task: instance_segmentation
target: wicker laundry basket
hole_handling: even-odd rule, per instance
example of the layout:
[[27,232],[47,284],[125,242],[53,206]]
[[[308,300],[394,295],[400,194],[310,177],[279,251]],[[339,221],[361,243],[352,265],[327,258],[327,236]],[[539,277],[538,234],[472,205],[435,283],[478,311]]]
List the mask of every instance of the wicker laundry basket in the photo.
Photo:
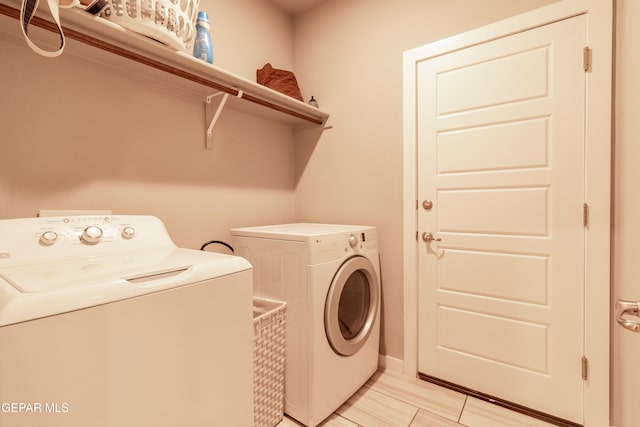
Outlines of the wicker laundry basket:
[[192,48],[195,38],[196,31],[195,26],[200,0],[107,0],[108,6],[101,12],[100,16],[131,30],[159,41],[177,50],[186,51]]
[[253,301],[254,311],[254,355],[253,359],[254,367],[254,427],[272,427],[276,425],[283,419],[284,409],[284,379],[286,316],[286,303],[277,301],[254,297]]

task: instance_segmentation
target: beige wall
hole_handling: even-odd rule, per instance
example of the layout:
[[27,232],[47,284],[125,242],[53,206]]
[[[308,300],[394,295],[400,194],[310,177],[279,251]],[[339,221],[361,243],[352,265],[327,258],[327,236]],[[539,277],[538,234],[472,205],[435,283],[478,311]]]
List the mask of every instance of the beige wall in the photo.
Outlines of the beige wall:
[[381,353],[403,359],[402,188],[402,52],[407,50],[553,2],[549,0],[506,1],[502,0],[453,0],[443,1],[405,0],[398,2],[383,0],[331,0],[294,21],[294,53],[296,73],[300,74],[303,94],[314,95],[322,107],[331,113],[330,123],[334,128],[324,132],[319,144],[305,143],[296,145],[299,176],[296,195],[296,217],[302,220],[376,225],[379,231],[383,296]]
[[[229,227],[293,221],[295,215],[294,147],[291,128],[226,109],[216,127],[212,151],[204,148],[204,99],[181,95],[175,90],[147,81],[147,77],[132,76],[77,57],[72,43],[59,59],[42,58],[27,48],[19,33],[18,21],[3,17],[1,30],[14,31],[15,38],[0,32],[0,196],[0,218],[35,216],[39,209],[111,209],[116,213],[157,215],[164,220],[177,245],[194,248],[211,239],[229,240]],[[276,66],[292,67],[291,19],[261,0],[223,1],[202,0],[202,9],[208,10],[212,25],[217,65],[246,78],[255,80],[255,70],[269,60]]]
[[265,63],[270,62],[274,67],[288,69],[293,68],[293,57],[292,18],[265,0],[201,0],[199,9],[208,12],[211,25],[211,30],[214,47],[215,64],[235,74],[254,81],[256,77],[256,70],[262,67]]

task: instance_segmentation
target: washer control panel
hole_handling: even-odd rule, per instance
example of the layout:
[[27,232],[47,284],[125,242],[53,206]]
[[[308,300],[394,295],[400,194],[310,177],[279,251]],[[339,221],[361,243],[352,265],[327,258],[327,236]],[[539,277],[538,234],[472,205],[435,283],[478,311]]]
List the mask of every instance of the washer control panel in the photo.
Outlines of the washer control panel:
[[135,225],[119,217],[109,216],[98,217],[88,216],[79,216],[77,217],[57,217],[41,218],[40,223],[36,224],[39,235],[39,243],[45,246],[52,246],[56,244],[62,244],[69,243],[76,244],[93,245],[113,243],[120,237],[125,240],[132,240],[136,235],[136,230]]
[[150,216],[124,215],[122,216],[76,216],[27,218],[0,220],[0,267],[8,263],[57,259],[71,257],[100,255],[116,253],[123,251],[166,246],[175,247],[160,219]]

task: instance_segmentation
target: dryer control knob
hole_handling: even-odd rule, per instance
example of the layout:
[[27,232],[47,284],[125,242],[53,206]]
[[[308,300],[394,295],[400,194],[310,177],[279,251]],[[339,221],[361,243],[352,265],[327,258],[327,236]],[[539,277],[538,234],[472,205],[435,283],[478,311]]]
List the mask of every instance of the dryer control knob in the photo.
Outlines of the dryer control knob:
[[97,226],[87,226],[84,230],[80,237],[81,241],[88,244],[96,244],[100,242],[103,236],[103,232],[101,228]]
[[357,238],[354,234],[350,234],[348,238],[348,242],[349,244],[352,248],[356,247],[358,243],[358,239]]

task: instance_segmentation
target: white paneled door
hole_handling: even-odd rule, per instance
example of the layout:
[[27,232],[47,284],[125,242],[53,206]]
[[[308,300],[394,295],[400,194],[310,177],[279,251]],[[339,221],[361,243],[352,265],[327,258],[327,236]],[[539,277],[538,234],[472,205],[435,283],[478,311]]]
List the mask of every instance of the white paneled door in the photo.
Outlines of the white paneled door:
[[418,156],[419,366],[420,372],[577,423],[583,423],[583,385],[581,373],[584,339],[584,244],[585,161],[584,154],[585,76],[583,56],[586,34],[585,17],[579,16],[443,55],[418,63]]

